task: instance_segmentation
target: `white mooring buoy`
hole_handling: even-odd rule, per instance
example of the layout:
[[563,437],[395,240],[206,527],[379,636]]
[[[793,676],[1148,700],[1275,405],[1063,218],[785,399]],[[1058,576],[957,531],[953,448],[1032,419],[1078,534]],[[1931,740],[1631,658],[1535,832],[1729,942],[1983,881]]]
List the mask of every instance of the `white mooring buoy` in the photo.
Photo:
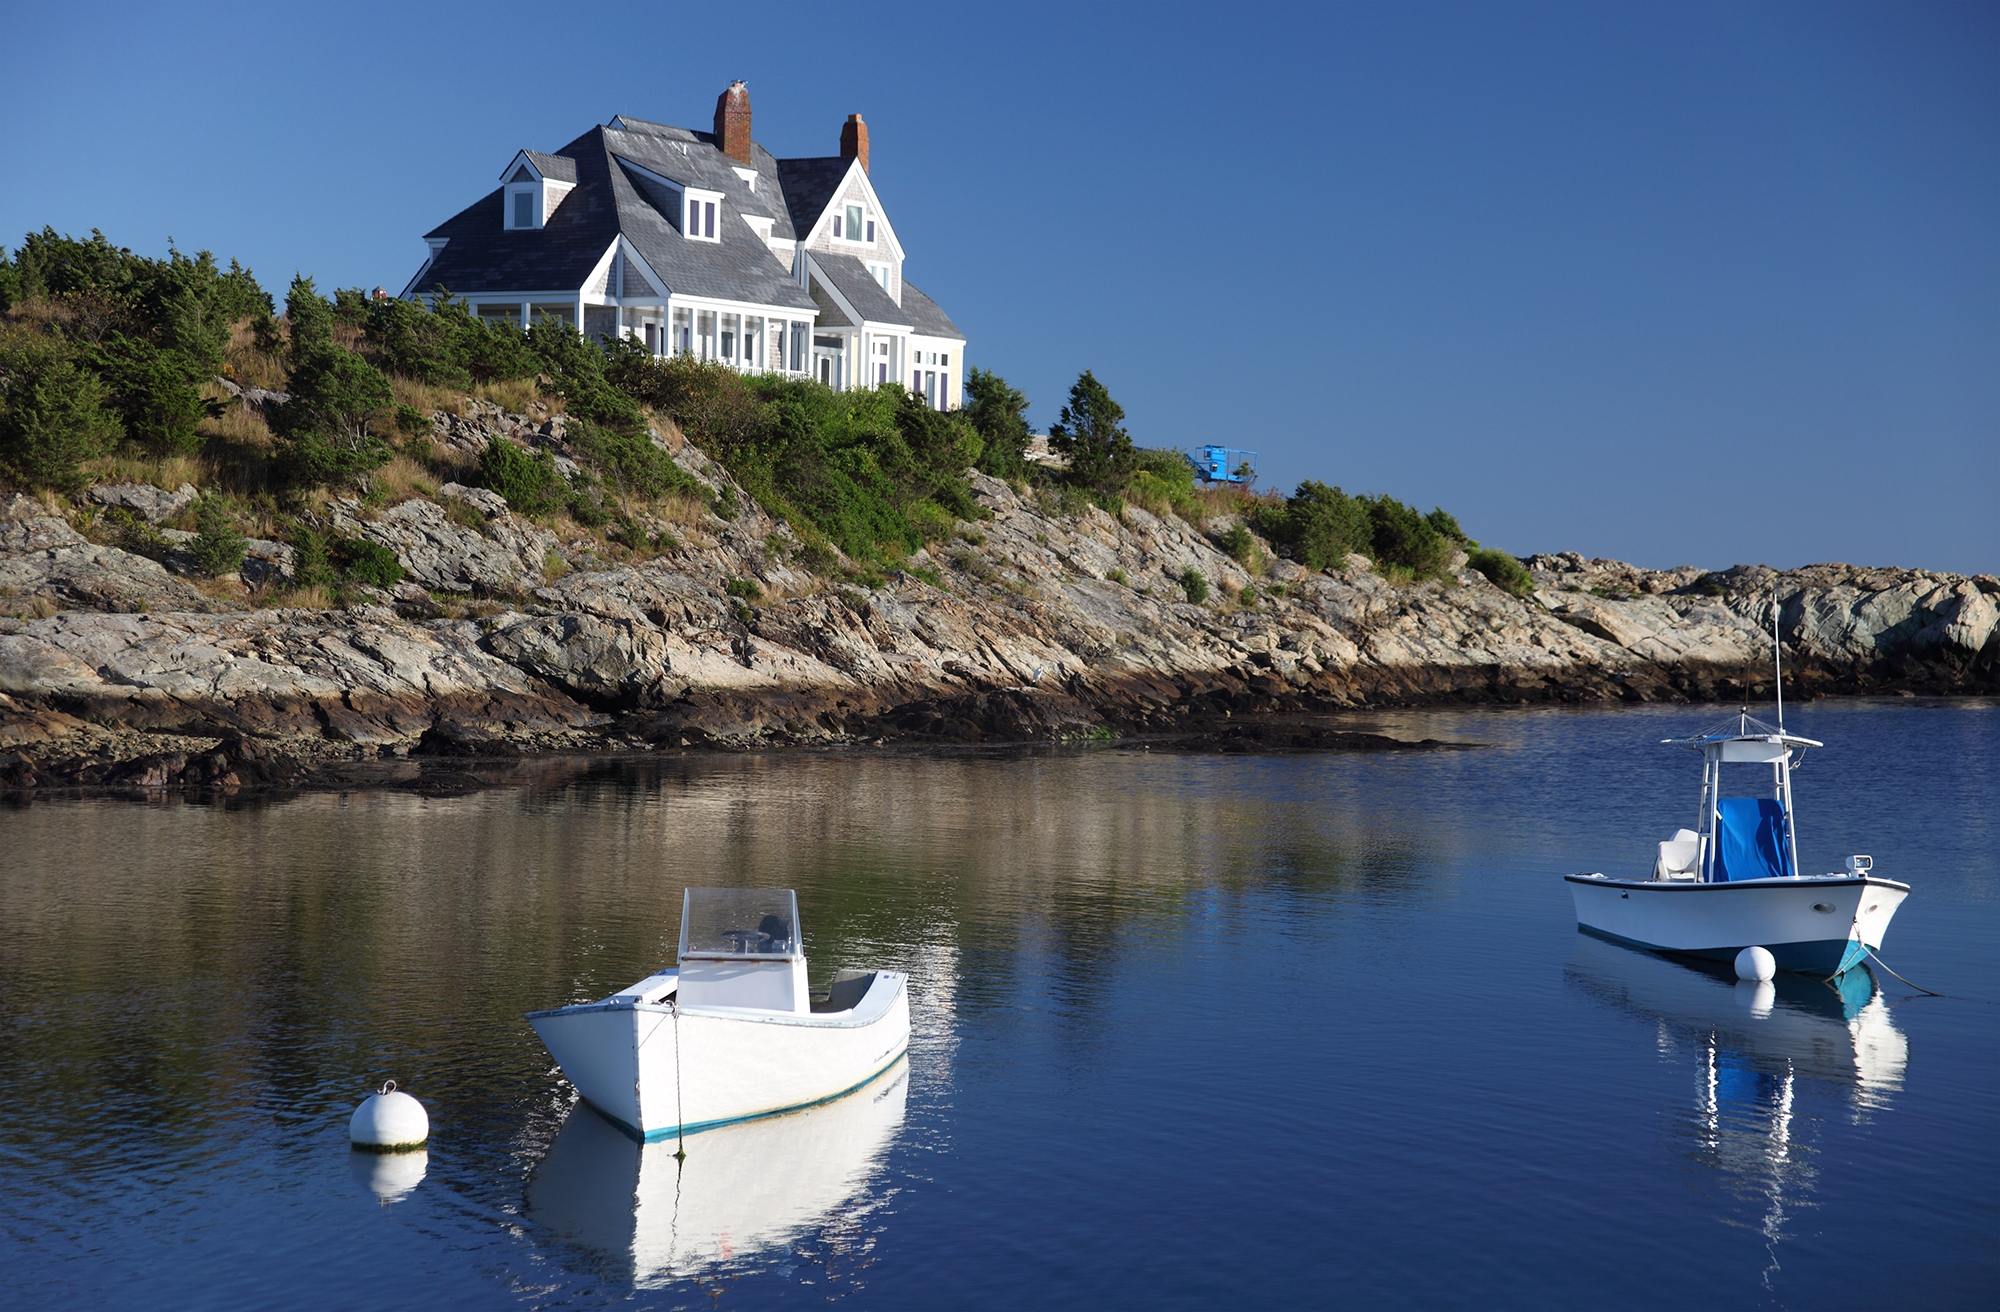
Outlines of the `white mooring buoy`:
[[1740,951],[1735,958],[1735,970],[1739,979],[1752,982],[1771,981],[1774,977],[1776,969],[1774,956],[1762,946],[1751,946]]
[[390,1080],[358,1106],[350,1121],[350,1140],[355,1147],[376,1152],[390,1153],[414,1150],[423,1146],[428,1136],[428,1116],[421,1103],[409,1094],[398,1091],[394,1080]]

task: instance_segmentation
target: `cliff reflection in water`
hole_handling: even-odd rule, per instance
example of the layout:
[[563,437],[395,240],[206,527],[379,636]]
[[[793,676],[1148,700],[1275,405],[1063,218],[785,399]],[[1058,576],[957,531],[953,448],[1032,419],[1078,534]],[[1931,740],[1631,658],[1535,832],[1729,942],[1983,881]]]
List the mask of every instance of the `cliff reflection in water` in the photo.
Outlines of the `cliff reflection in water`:
[[798,1113],[706,1131],[685,1140],[685,1160],[677,1160],[673,1140],[643,1145],[580,1103],[573,1107],[527,1188],[527,1215],[560,1240],[587,1248],[607,1261],[606,1276],[646,1289],[704,1275],[779,1249],[835,1270],[864,1264],[875,1240],[868,1216],[883,1200],[874,1191],[882,1161],[903,1123],[909,1084],[907,1062],[900,1062],[875,1082],[843,1099]]
[[1783,973],[1771,983],[1733,981],[1718,972],[1615,944],[1579,931],[1568,973],[1570,981],[1598,999],[1651,1023],[1660,1060],[1689,1070],[1691,1088],[1673,1121],[1681,1152],[1740,1198],[1762,1204],[1760,1226],[1776,1270],[1777,1250],[1796,1211],[1811,1205],[1818,1175],[1813,1164],[1819,1100],[1829,1094],[1855,1124],[1890,1108],[1893,1094],[1903,1087],[1910,1051],[1870,973],[1857,969],[1832,982]]

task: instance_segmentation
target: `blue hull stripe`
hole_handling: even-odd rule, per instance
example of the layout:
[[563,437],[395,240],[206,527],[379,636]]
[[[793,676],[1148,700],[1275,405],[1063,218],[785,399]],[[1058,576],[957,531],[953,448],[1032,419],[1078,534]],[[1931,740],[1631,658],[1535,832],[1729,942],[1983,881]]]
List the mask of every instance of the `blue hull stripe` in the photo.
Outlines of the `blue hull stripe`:
[[[1865,946],[1853,939],[1828,939],[1761,945],[1771,952],[1779,969],[1800,973],[1830,977],[1839,975],[1857,963],[1866,952]],[[1579,930],[1603,939],[1657,953],[1733,963],[1737,954],[1749,944],[1701,949],[1666,948],[1580,924]]]
[[592,1108],[630,1136],[646,1143],[658,1142],[736,1124],[765,1119],[830,1103],[857,1091],[878,1079],[907,1054],[907,1047],[896,1051],[880,1068],[852,1086],[820,1098],[784,1107],[737,1117],[719,1119],[677,1127],[669,1127],[643,1133],[635,1127],[591,1104]]

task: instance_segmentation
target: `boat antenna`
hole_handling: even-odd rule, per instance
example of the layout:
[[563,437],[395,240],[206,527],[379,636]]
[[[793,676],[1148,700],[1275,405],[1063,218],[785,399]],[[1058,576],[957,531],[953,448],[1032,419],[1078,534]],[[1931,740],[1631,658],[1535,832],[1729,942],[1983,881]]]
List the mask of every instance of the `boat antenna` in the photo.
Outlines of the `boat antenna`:
[[1777,590],[1774,584],[1773,595],[1772,624],[1777,718],[1777,727],[1782,734],[1783,728],[1782,667],[1782,657],[1779,636],[1779,622],[1781,611]]

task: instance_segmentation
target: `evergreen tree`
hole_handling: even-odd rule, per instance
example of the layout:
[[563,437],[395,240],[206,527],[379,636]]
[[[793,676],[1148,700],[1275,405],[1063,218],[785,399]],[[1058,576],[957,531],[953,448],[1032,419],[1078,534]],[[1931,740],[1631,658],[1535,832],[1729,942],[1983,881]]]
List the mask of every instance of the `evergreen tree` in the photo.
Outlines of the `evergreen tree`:
[[1090,371],[1085,371],[1073,386],[1057,423],[1050,428],[1050,446],[1071,461],[1066,477],[1073,484],[1109,497],[1121,493],[1138,465],[1134,443],[1121,424],[1125,413]]
[[975,367],[970,370],[964,389],[970,402],[964,413],[985,444],[978,465],[984,471],[1005,478],[1020,478],[1027,472],[1024,456],[1030,432],[1025,413],[1030,403],[1024,393],[1011,387],[996,373]]
[[85,482],[79,464],[109,451],[123,435],[118,419],[106,406],[106,390],[98,377],[58,344],[45,341],[19,345],[0,353],[0,468],[21,484],[78,492]]

